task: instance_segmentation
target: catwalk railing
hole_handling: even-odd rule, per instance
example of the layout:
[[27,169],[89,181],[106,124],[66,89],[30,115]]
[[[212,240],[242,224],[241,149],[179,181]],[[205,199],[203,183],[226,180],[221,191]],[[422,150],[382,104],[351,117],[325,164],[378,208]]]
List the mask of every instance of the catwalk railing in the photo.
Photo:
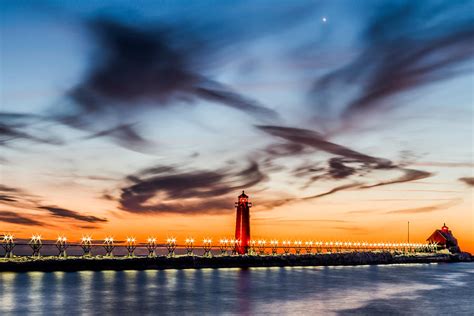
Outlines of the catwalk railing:
[[[177,255],[186,255],[191,256],[198,255],[206,257],[238,255],[237,251],[241,241],[232,239],[222,239],[214,243],[211,238],[204,238],[200,244],[196,244],[193,238],[186,238],[183,244],[178,244],[176,238],[167,238],[163,243],[159,243],[156,238],[148,238],[145,243],[140,243],[133,237],[128,238],[124,241],[117,241],[111,237],[107,237],[103,240],[96,242],[90,236],[83,237],[80,241],[70,243],[64,235],[55,240],[47,240],[43,241],[40,235],[35,235],[28,241],[15,242],[13,235],[5,234],[2,239],[3,257],[12,258],[16,256],[26,256],[32,258],[37,258],[45,254],[64,258],[68,256],[95,257],[125,257],[146,256],[150,257],[163,256],[173,257]],[[297,255],[326,253],[362,252],[421,253],[419,252],[435,253],[441,248],[436,244],[382,242],[377,243],[344,241],[315,241],[285,240],[283,241],[258,239],[260,240],[250,240],[247,255],[288,255],[293,254]]]

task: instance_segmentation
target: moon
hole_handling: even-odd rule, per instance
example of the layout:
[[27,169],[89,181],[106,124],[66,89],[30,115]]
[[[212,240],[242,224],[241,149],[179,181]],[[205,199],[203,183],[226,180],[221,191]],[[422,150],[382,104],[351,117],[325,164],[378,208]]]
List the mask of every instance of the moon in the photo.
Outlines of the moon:
[[325,23],[327,22],[327,18],[326,17],[322,17],[322,22]]

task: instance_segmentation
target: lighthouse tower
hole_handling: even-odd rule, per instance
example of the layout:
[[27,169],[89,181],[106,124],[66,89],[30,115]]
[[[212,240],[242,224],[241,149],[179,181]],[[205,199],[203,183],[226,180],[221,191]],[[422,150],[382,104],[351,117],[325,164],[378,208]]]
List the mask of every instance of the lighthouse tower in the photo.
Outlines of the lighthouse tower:
[[249,209],[252,205],[248,200],[248,196],[242,190],[242,194],[238,198],[238,202],[234,203],[237,209],[236,218],[236,224],[235,239],[239,241],[240,243],[238,247],[236,247],[237,253],[244,254],[248,253],[250,236],[250,218]]

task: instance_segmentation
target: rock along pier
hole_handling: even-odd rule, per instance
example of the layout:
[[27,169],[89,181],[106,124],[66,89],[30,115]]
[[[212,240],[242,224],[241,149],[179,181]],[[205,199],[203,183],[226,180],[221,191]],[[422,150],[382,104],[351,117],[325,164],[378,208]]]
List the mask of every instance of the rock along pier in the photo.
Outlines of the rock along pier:
[[398,255],[388,252],[354,252],[352,253],[335,253],[290,255],[220,256],[211,257],[197,256],[182,256],[168,257],[164,256],[152,257],[119,257],[115,258],[95,257],[88,258],[78,257],[61,258],[57,257],[43,257],[37,258],[23,257],[0,259],[0,271],[13,271],[17,272],[36,271],[73,271],[90,270],[94,271],[105,270],[139,270],[154,269],[158,270],[171,269],[232,268],[271,267],[306,266],[334,266],[357,265],[394,264],[435,263],[470,262],[474,261],[469,253],[449,254],[402,254]]

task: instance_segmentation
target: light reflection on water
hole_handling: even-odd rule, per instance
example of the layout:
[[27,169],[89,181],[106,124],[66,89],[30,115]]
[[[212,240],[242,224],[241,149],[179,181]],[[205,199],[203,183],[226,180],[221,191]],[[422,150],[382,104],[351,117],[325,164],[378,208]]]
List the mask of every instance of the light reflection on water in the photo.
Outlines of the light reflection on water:
[[474,308],[474,285],[473,263],[455,264],[394,265],[384,266],[256,268],[248,269],[220,269],[145,271],[58,272],[50,273],[0,273],[0,315],[33,315],[37,314],[54,315],[92,315],[205,314],[238,314],[243,315],[266,314],[343,314],[347,313],[376,314],[382,313],[435,315],[440,314],[472,315]]

